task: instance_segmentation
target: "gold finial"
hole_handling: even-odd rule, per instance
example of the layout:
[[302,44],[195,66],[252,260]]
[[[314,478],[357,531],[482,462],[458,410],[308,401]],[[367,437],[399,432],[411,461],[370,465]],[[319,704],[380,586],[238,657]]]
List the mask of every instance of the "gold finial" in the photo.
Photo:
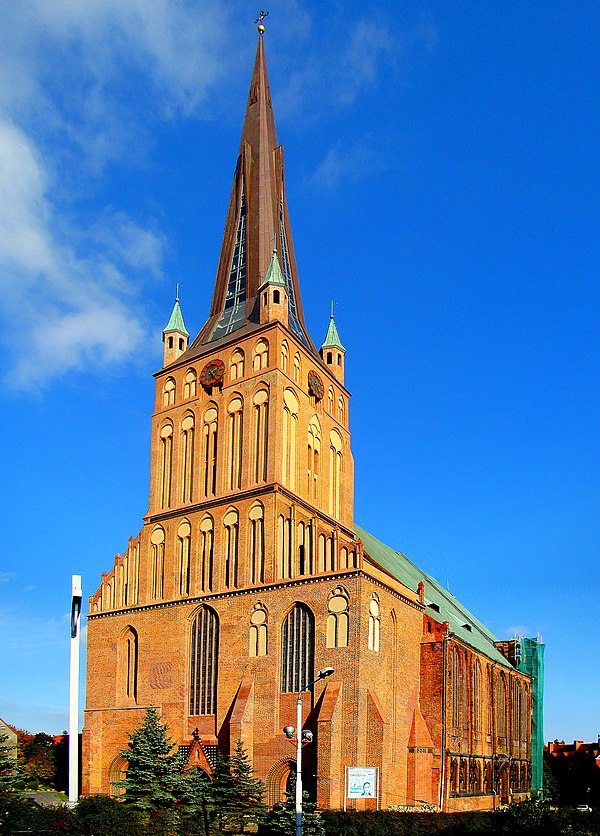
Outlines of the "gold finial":
[[258,25],[258,31],[261,35],[265,32],[265,27],[263,23],[264,19],[269,16],[269,11],[265,11],[261,10],[258,17],[254,22]]

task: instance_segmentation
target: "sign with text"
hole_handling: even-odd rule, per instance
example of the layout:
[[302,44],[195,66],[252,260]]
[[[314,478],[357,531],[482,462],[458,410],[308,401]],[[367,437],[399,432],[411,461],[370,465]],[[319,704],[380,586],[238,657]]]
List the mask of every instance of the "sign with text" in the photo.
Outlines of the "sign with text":
[[357,799],[358,798],[377,798],[377,768],[347,767],[347,798]]

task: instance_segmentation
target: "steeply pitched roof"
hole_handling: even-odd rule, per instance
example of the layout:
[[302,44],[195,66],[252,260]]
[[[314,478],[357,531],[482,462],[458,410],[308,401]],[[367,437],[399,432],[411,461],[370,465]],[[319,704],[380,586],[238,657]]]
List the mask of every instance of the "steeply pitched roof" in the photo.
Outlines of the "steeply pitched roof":
[[447,590],[442,587],[436,580],[420,569],[402,553],[394,550],[380,541],[360,527],[355,525],[355,535],[362,540],[365,552],[375,562],[410,589],[416,590],[420,581],[425,584],[425,596],[426,612],[439,622],[448,622],[450,631],[459,639],[485,655],[493,661],[506,667],[511,667],[507,660],[493,644],[498,639],[468,610]]
[[345,351],[345,349],[341,342],[335,322],[333,314],[331,314],[327,332],[325,339],[320,349],[333,348],[337,348]]
[[272,261],[273,248],[276,241],[281,278],[287,290],[289,328],[310,350],[317,354],[304,321],[285,192],[283,150],[277,140],[263,41],[262,31],[258,42],[237,163],[226,221],[219,263],[209,318],[192,344],[192,354],[200,352],[202,346],[258,322],[258,290],[264,281]]
[[186,330],[179,302],[179,298],[177,297],[168,323],[163,330],[163,335],[171,331],[177,331],[186,335],[189,336],[188,330]]

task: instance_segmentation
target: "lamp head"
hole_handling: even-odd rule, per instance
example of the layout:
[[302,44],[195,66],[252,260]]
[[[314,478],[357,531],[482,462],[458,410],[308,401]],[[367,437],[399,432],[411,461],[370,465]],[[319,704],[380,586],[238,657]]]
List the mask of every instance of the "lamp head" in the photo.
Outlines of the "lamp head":
[[287,726],[283,728],[283,732],[288,739],[289,739],[293,738],[295,731],[294,727],[290,726]]
[[332,667],[325,667],[319,671],[318,676],[319,680],[327,677],[334,673],[334,668]]
[[302,741],[309,743],[313,740],[313,732],[309,730],[303,730],[301,736]]

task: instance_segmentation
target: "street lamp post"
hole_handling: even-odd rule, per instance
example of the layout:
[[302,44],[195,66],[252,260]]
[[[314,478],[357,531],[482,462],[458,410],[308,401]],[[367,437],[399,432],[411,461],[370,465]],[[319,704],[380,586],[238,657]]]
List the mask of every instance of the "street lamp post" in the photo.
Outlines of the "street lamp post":
[[327,667],[320,670],[316,679],[299,690],[297,700],[297,724],[296,729],[290,726],[286,726],[283,731],[287,738],[292,740],[295,732],[296,736],[296,781],[295,796],[296,818],[296,836],[302,836],[302,746],[312,741],[313,735],[311,731],[307,730],[302,730],[302,693],[309,690],[316,682],[333,674],[334,670],[332,667]]

